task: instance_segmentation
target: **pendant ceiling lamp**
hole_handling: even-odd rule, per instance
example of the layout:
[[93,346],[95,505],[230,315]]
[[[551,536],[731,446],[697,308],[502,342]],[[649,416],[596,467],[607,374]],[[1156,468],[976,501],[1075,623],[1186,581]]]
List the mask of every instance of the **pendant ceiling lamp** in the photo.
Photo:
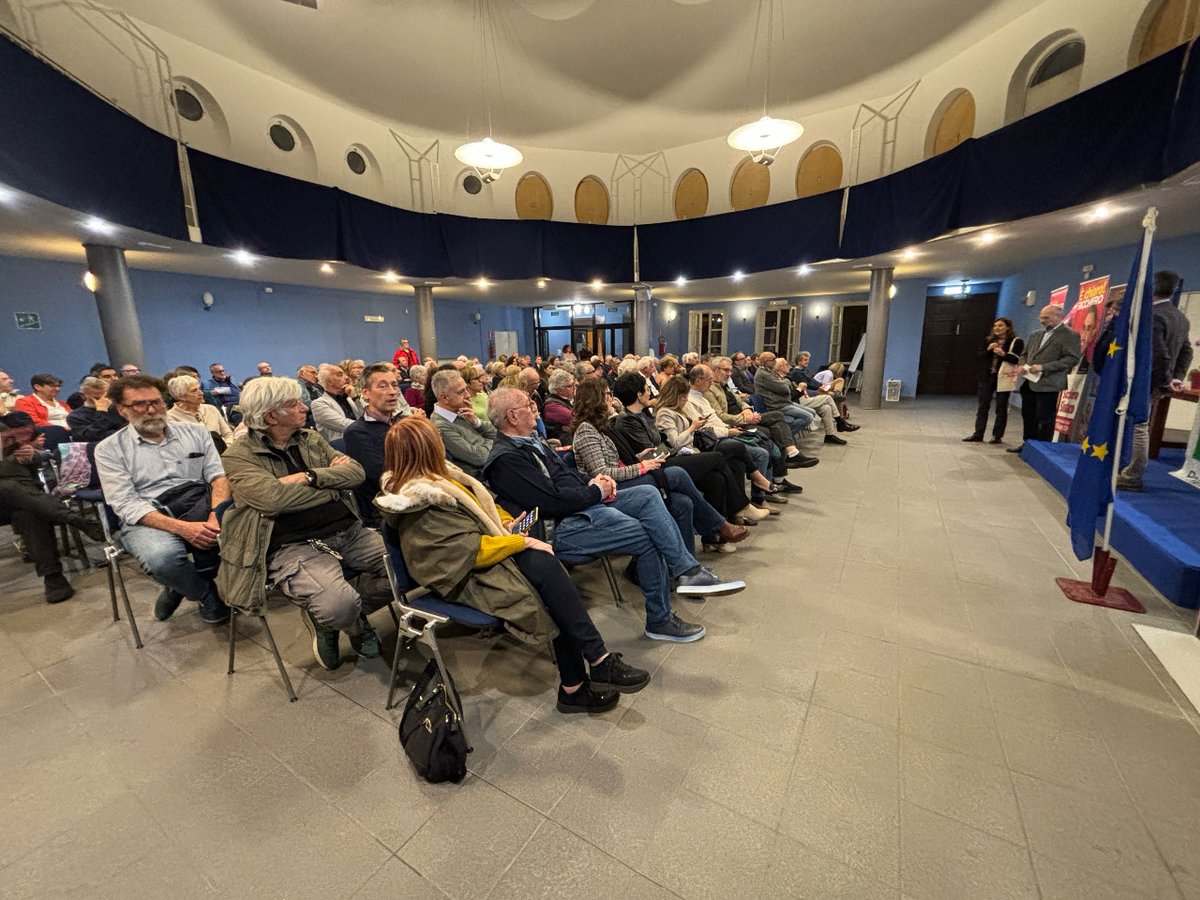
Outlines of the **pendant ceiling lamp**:
[[[480,140],[469,141],[456,148],[454,155],[462,163],[472,167],[483,183],[490,184],[499,178],[504,170],[520,163],[524,156],[516,148],[493,139],[491,107],[488,78],[489,50],[492,64],[495,68],[496,78],[499,83],[499,69],[495,35],[495,26],[486,0],[476,0],[475,15],[475,25],[479,35],[479,52],[477,57],[481,67],[481,91],[487,123],[487,137]],[[468,120],[468,139],[471,133],[470,121]]]
[[[771,83],[771,64],[774,40],[775,10],[775,0],[760,0],[751,55],[751,79],[753,75],[754,52],[757,48],[760,31],[765,13],[766,23],[765,58],[763,85],[762,117],[756,121],[739,127],[729,134],[727,141],[730,146],[748,153],[752,161],[764,165],[770,165],[783,147],[799,139],[804,130],[802,125],[796,121],[772,117],[768,114]],[[781,39],[782,41],[782,7],[779,12]]]

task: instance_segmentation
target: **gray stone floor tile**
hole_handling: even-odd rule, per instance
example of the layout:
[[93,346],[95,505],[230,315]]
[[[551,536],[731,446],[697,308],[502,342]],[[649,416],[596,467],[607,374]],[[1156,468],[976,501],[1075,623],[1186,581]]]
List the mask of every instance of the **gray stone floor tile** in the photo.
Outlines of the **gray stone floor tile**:
[[352,895],[355,900],[392,900],[401,896],[407,900],[442,900],[446,895],[439,891],[398,858],[392,857],[385,862],[371,877],[367,882]]
[[904,733],[993,764],[1004,765],[1003,753],[991,710],[985,707],[961,703],[953,699],[915,687],[902,685],[900,701],[900,731]]
[[1046,900],[1129,900],[1154,897],[1154,893],[1147,893],[1127,884],[1105,881],[1083,869],[1034,852],[1032,859],[1042,898]]
[[683,782],[685,788],[727,807],[770,828],[775,829],[790,778],[794,753],[782,753],[763,743],[713,727],[708,733]]
[[766,876],[763,897],[795,898],[843,898],[847,900],[891,900],[896,897],[896,889],[867,874],[781,834],[775,837],[770,865]]
[[497,900],[517,900],[521,898],[552,898],[594,896],[624,896],[627,885],[638,875],[634,871],[578,836],[550,821],[544,821],[537,831],[488,896]]
[[896,728],[899,712],[899,689],[896,680],[879,678],[852,670],[834,669],[823,669],[818,672],[811,700],[813,705],[828,708],[888,728]]
[[1028,852],[1025,848],[985,833],[964,827],[959,823],[905,802],[902,813],[904,833],[901,866],[903,892],[906,897],[936,900],[952,897],[1037,898],[1038,892]]

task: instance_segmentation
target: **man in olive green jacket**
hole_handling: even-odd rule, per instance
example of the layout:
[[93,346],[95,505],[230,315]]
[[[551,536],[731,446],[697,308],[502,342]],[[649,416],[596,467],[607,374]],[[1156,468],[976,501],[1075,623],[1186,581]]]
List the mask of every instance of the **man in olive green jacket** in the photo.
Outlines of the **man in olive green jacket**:
[[[350,491],[364,481],[363,467],[346,455],[337,453],[323,437],[303,427],[307,411],[297,383],[289,379],[266,377],[254,379],[242,392],[241,408],[249,429],[245,439],[234,443],[222,459],[235,505],[223,515],[218,587],[231,605],[257,612],[265,603],[267,586],[278,587],[301,608],[303,619],[313,638],[314,657],[326,670],[340,666],[339,631],[346,631],[358,655],[373,657],[380,655],[379,639],[365,618],[363,600],[389,600],[382,537],[361,525]],[[358,575],[358,591],[346,579]]]

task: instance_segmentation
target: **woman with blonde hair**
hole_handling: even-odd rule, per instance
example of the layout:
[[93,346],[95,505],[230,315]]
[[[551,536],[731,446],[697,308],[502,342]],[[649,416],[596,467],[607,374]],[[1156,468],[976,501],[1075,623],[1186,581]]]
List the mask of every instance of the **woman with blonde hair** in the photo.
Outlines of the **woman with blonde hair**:
[[512,532],[514,518],[496,504],[485,487],[446,460],[444,445],[435,425],[425,418],[408,417],[392,425],[384,444],[385,472],[375,504],[388,526],[395,528],[410,576],[443,599],[467,605],[502,619],[507,630],[520,640],[536,645],[551,637],[560,678],[556,708],[563,713],[599,713],[616,707],[620,694],[639,691],[649,682],[649,673],[625,664],[620,653],[610,653],[591,620],[579,594],[547,542]]
[[461,370],[461,375],[468,389],[471,393],[471,402],[473,412],[480,421],[487,421],[487,413],[488,395],[485,385],[485,377],[482,370],[472,365],[468,365]]
[[663,355],[658,361],[658,372],[655,377],[658,385],[660,389],[672,377],[678,372],[679,366],[679,361],[674,355]]

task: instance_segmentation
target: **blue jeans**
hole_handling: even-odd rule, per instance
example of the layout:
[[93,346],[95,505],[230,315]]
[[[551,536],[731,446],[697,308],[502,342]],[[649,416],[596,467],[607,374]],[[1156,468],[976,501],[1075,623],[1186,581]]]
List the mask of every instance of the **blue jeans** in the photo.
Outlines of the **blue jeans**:
[[[695,556],[695,536],[698,532],[705,539],[715,535],[725,521],[724,517],[707,502],[685,469],[675,467],[665,467],[662,471],[669,489],[669,495],[666,501],[667,510],[675,522],[686,549],[691,555]],[[657,490],[657,484],[651,475],[642,475],[632,480],[618,483],[618,491],[627,491],[636,486],[651,486]]]
[[205,550],[193,547],[176,535],[150,527],[135,525],[125,525],[120,532],[120,544],[140,562],[154,580],[181,596],[200,601],[218,597],[214,581],[219,563],[219,549],[215,547]]
[[816,414],[811,410],[796,404],[788,404],[779,410],[787,423],[794,433],[804,432],[816,418]]
[[554,533],[553,546],[561,561],[568,564],[586,562],[602,554],[629,555],[634,557],[640,587],[644,595],[647,625],[659,624],[671,615],[670,599],[671,581],[699,565],[685,547],[679,533],[656,488],[648,486],[630,486],[619,492],[611,504],[596,504],[559,522]]

